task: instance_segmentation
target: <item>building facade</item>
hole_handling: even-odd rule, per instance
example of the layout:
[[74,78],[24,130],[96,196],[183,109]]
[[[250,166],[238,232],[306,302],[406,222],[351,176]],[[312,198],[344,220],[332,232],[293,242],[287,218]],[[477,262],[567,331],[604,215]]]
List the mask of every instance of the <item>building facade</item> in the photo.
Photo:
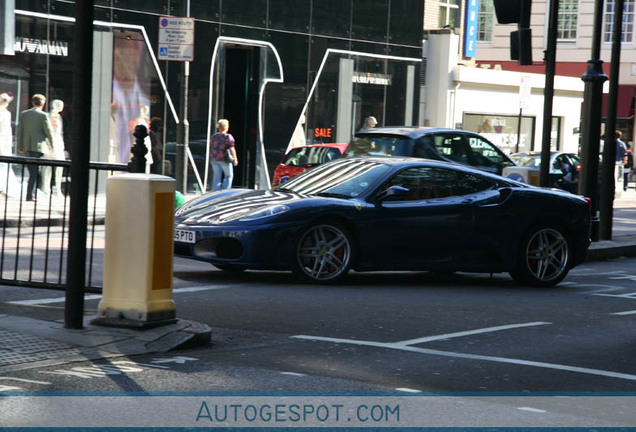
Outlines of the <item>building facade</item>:
[[[37,93],[64,101],[65,141],[71,140],[72,111],[90,107],[73,107],[72,63],[78,61],[92,64],[93,82],[90,158],[97,161],[129,162],[133,127],[142,123],[151,128],[151,145],[156,147],[154,172],[171,168],[158,160],[167,156],[161,152],[174,146],[178,122],[188,121],[190,142],[205,147],[218,119],[227,118],[237,143],[240,164],[235,173],[235,186],[267,188],[271,174],[287,147],[304,143],[347,142],[366,116],[374,116],[380,124],[414,124],[418,122],[424,4],[418,0],[95,0],[94,59],[76,59],[73,50],[74,0],[15,0],[15,55],[0,55],[0,92],[11,92],[15,98],[10,107],[14,124],[21,110],[28,108],[30,95]],[[161,18],[188,16],[194,19],[193,57],[186,70],[182,61],[161,61]],[[196,188],[207,188],[207,169],[199,169]],[[182,118],[181,99],[187,100],[187,118]],[[187,94],[183,97],[185,73],[188,77]]]
[[[545,0],[533,0],[531,18],[533,58],[533,66],[519,66],[516,61],[510,61],[510,32],[516,29],[516,25],[498,25],[492,0],[480,0],[478,42],[476,60],[478,67],[486,69],[494,69],[535,73],[543,73],[545,69],[543,60],[547,42],[547,27],[550,17],[550,2]],[[594,16],[596,0],[560,0],[557,35],[556,75],[580,78],[586,71],[592,55]],[[617,114],[617,127],[629,141],[634,141],[634,92],[636,88],[636,43],[634,35],[635,0],[625,0],[624,7],[619,72]],[[603,4],[602,31],[600,36],[601,56],[604,72],[610,76],[613,25],[616,2],[612,0],[605,0]],[[603,118],[607,112],[607,93],[604,97]],[[606,94],[608,86],[604,87]]]
[[[545,76],[543,66],[506,69],[500,66],[489,68],[478,62],[486,47],[480,40],[483,29],[495,26],[492,0],[426,0],[425,5],[424,77],[420,101],[421,124],[471,130],[482,134],[506,152],[537,151],[542,147]],[[579,77],[559,76],[555,79],[550,143],[550,147],[554,150],[577,152],[579,147],[580,110],[583,99],[584,84]],[[501,43],[501,52],[510,55],[509,32],[512,26],[507,26],[506,41],[496,39],[497,43]],[[491,13],[484,18],[483,7]]]

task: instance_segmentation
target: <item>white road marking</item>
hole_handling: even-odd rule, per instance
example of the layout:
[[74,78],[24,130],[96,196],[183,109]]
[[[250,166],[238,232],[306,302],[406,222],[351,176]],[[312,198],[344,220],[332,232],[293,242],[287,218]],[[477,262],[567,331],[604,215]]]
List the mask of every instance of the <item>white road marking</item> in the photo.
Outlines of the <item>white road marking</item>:
[[587,374],[627,380],[636,381],[636,375],[572,366],[510,358],[442,351],[394,344],[371,341],[355,340],[302,335],[296,335],[290,337],[305,340],[357,345],[399,350],[416,353],[456,358],[487,361],[517,365],[535,367]]
[[280,372],[280,374],[285,375],[293,376],[302,377],[306,376],[306,374],[291,372]]
[[[39,305],[57,303],[61,303],[65,302],[65,297],[55,297],[57,298],[37,299],[5,302],[8,304],[21,305]],[[232,286],[229,285],[225,286],[201,286],[181,288],[173,289],[173,294],[195,292],[201,291],[223,289],[229,288]],[[103,295],[95,294],[85,295],[84,299],[87,300],[101,299]]]
[[52,383],[44,381],[39,381],[26,379],[10,377],[0,377],[0,380],[9,380],[22,382],[29,383],[45,385],[49,385]]
[[620,280],[627,280],[636,281],[636,275],[625,274],[627,275],[615,276],[609,277],[609,279]]
[[609,315],[620,315],[618,316],[631,315],[636,314],[636,310],[630,310],[632,311],[628,311],[612,313]]
[[534,326],[546,325],[552,323],[544,322],[532,322],[530,323],[516,324],[492,327],[467,331],[446,334],[426,337],[396,342],[392,344],[397,345],[414,345],[433,341],[449,339],[459,337],[467,336],[498,331]]
[[188,361],[197,361],[198,359],[196,358],[180,356],[176,356],[178,357],[168,358],[163,358],[153,359],[152,362],[157,364],[170,363],[184,364]]
[[581,288],[590,287],[599,288],[603,288],[603,289],[592,291],[588,291],[581,293],[586,295],[590,294],[601,293],[612,291],[616,291],[625,289],[621,286],[610,285],[592,284],[576,284],[577,287]]
[[[57,297],[59,298],[37,299],[5,302],[8,304],[21,305],[39,305],[56,303],[65,302],[65,297]],[[83,298],[86,300],[100,299],[103,296],[95,294],[93,295],[87,295]]]
[[527,407],[519,407],[518,410],[534,412],[541,413],[545,413],[548,411],[544,410],[535,408]]
[[408,388],[397,388],[394,390],[398,391],[410,393],[421,393],[421,390],[412,389]]
[[610,294],[596,293],[592,295],[608,297],[622,298],[631,299],[636,299],[636,293],[620,294]]

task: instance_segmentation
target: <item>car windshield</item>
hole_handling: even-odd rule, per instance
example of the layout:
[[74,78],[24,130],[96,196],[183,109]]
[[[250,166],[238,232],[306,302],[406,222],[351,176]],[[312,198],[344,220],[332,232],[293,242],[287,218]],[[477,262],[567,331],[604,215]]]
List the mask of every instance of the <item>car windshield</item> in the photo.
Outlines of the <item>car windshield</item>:
[[285,156],[282,162],[283,165],[305,167],[315,166],[338,158],[341,156],[340,152],[337,148],[322,146],[315,146],[313,147],[301,147],[293,149]]
[[403,156],[408,156],[412,155],[414,142],[407,137],[392,135],[382,135],[366,134],[355,137],[348,146],[345,152],[346,156],[384,155],[390,156],[394,155]]
[[366,192],[387,172],[391,169],[389,165],[366,160],[353,159],[322,165],[290,180],[275,189],[286,190],[302,194],[328,196],[335,196],[345,198],[354,198]]

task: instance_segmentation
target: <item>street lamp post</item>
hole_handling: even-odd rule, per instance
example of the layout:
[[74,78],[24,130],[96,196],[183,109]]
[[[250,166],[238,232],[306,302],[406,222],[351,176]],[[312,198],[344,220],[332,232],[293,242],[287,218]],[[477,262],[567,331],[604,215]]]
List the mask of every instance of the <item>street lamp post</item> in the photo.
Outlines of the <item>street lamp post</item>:
[[549,177],[550,163],[553,101],[554,93],[554,82],[556,63],[557,33],[558,23],[559,0],[551,0],[550,5],[547,48],[545,54],[546,69],[545,74],[544,106],[543,117],[542,143],[540,173],[540,185],[543,187],[550,187],[550,181]]
[[593,241],[598,241],[599,237],[598,196],[598,182],[599,148],[601,128],[602,86],[608,78],[602,69],[603,62],[600,58],[602,22],[604,0],[596,0],[592,45],[592,57],[588,62],[587,72],[581,77],[585,84],[584,89],[583,118],[581,122],[582,146],[582,166],[579,184],[579,193],[591,199],[591,216],[592,228],[591,237]]
[[615,190],[615,174],[616,166],[615,164],[617,147],[616,144],[616,133],[617,101],[621,43],[624,0],[615,0],[612,41],[612,48],[609,85],[610,87],[607,109],[607,118],[604,144],[602,174],[601,181],[602,189],[600,195],[600,239],[605,240],[611,240],[612,236],[613,216],[613,205]]

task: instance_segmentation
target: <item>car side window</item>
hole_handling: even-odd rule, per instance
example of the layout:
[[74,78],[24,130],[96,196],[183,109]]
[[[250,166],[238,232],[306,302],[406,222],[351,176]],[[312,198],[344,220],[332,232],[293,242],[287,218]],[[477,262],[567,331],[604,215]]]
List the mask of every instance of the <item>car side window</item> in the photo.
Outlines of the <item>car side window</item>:
[[436,153],[434,149],[434,140],[432,136],[425,135],[420,138],[414,142],[413,153],[412,157],[435,159],[439,159],[439,157]]
[[400,186],[410,190],[405,196],[395,197],[390,197],[385,201],[414,201],[430,199],[436,199],[454,196],[460,196],[475,193],[489,189],[493,187],[493,183],[477,175],[459,172],[450,169],[425,167],[406,169],[396,174],[389,182],[387,187],[394,186]]
[[562,167],[564,163],[567,163],[567,159],[566,159],[565,155],[560,155],[555,158],[555,159],[552,164],[552,170],[559,171],[560,173]]
[[503,164],[504,160],[503,156],[493,144],[477,136],[471,136],[467,136],[467,140],[476,162],[476,166],[491,166]]
[[468,149],[467,149],[462,135],[458,134],[444,134],[435,136],[434,143],[437,152],[443,157],[449,160],[464,164],[469,164],[469,160]]

